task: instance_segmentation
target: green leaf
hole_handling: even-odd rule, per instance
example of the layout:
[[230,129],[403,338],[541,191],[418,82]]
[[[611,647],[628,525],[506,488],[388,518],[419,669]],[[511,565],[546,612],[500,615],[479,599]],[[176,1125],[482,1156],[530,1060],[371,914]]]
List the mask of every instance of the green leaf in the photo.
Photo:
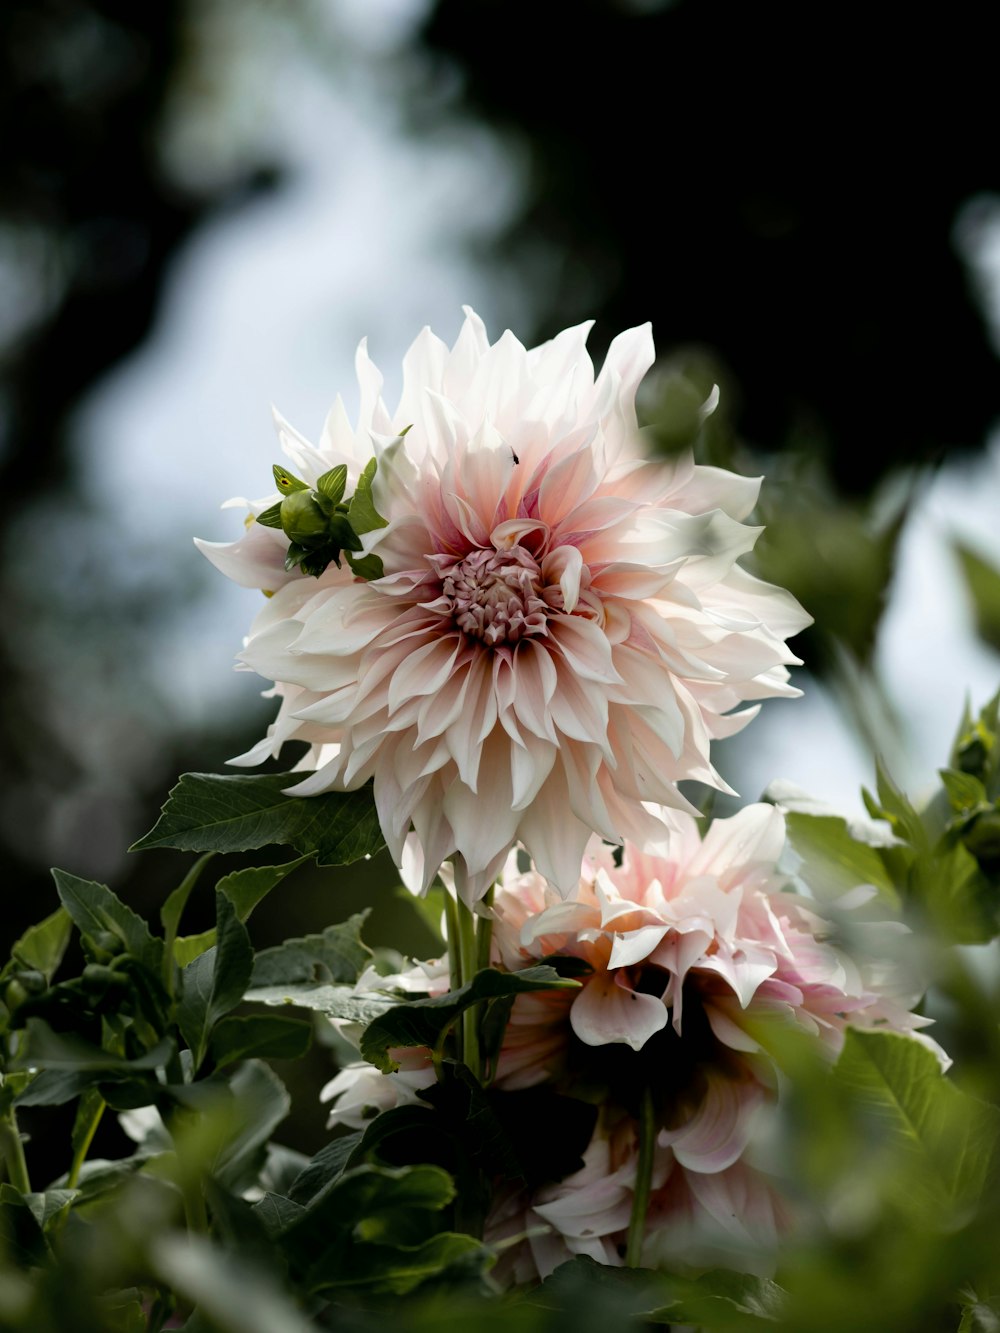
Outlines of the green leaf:
[[2,1183],[0,1187],[0,1251],[6,1259],[24,1268],[31,1268],[43,1262],[48,1252],[48,1248],[43,1232],[25,1196],[8,1183]]
[[[653,1320],[679,1324],[703,1325],[710,1328],[730,1310],[749,1317],[754,1322],[773,1323],[782,1320],[787,1302],[787,1293],[771,1279],[725,1270],[713,1270],[694,1278],[672,1277],[672,1285],[678,1288],[676,1296],[652,1314]],[[746,1321],[740,1321],[739,1328],[747,1327]]]
[[866,806],[873,817],[884,819],[896,835],[919,851],[926,849],[928,842],[927,834],[919,815],[903,792],[899,789],[880,762],[876,765],[878,801],[874,800],[867,791],[863,791]]
[[282,529],[281,506],[281,502],[279,501],[263,511],[256,518],[256,522],[263,526],[274,529]]
[[291,846],[304,855],[316,852],[319,865],[346,864],[378,852],[384,845],[370,786],[346,793],[329,793],[308,798],[286,794],[283,789],[303,775],[273,774],[249,776],[239,775],[185,774],[172,790],[154,829],[133,846],[132,850],[169,846],[180,850],[233,852],[252,850],[272,844]]
[[495,1263],[495,1255],[480,1242],[466,1234],[443,1232],[412,1246],[385,1246],[373,1244],[354,1244],[338,1248],[316,1264],[310,1284],[312,1290],[326,1292],[362,1288],[377,1294],[404,1296],[430,1279],[470,1282],[483,1275]]
[[72,919],[66,908],[62,906],[41,922],[31,925],[11,948],[11,957],[19,969],[40,971],[49,984],[63,957],[72,931]]
[[377,467],[377,460],[372,458],[361,473],[353,496],[350,502],[347,516],[351,527],[356,534],[361,535],[387,526],[387,520],[379,514],[375,507],[372,490],[372,484]]
[[958,813],[967,813],[987,803],[987,793],[984,785],[976,776],[954,769],[941,769],[939,773],[951,808]]
[[[293,870],[313,857],[309,854],[282,865],[253,867],[233,872],[219,880],[216,887],[232,901],[239,919],[245,922],[257,904]],[[216,931],[214,927],[197,934],[178,938],[173,941],[173,954],[176,964],[183,969],[216,943]]]
[[347,477],[347,465],[341,464],[322,474],[317,480],[316,489],[335,504],[339,503],[345,493]]
[[322,933],[287,940],[279,946],[259,952],[254,960],[253,987],[299,984],[342,983],[353,984],[372,958],[371,950],[361,941],[361,932],[368,912],[353,914],[347,921],[326,927]]
[[[43,1070],[99,1071],[103,1073],[127,1073],[160,1069],[166,1065],[175,1050],[173,1041],[165,1037],[152,1048],[140,1056],[131,1059],[100,1047],[73,1034],[56,1032],[40,1018],[28,1017],[26,1025],[26,1038],[23,1049],[18,1056],[18,1064]],[[29,1099],[34,1083],[17,1099],[20,1105],[40,1104]]]
[[53,869],[52,874],[62,903],[83,935],[91,935],[106,931],[118,937],[126,952],[158,976],[160,971],[163,953],[163,941],[152,936],[146,922],[124,903],[105,885],[80,878],[59,869]]
[[187,967],[217,943],[217,930],[213,927],[194,935],[178,937],[173,941],[173,958],[178,967],[183,969]]
[[294,1223],[304,1211],[302,1204],[296,1203],[284,1196],[268,1192],[254,1206],[254,1210],[269,1236],[276,1237]]
[[293,1181],[289,1190],[289,1199],[300,1205],[306,1204],[331,1182],[342,1175],[355,1151],[361,1143],[363,1136],[360,1130],[333,1140],[321,1149]]
[[852,837],[845,820],[835,816],[819,816],[791,811],[785,816],[788,840],[795,851],[802,859],[801,877],[820,899],[835,899],[858,885],[871,884],[877,888],[883,901],[898,906],[898,893],[882,859],[875,848]]
[[465,1010],[486,1000],[540,990],[579,988],[578,981],[562,977],[550,966],[536,965],[515,973],[503,973],[493,969],[483,969],[459,989],[441,996],[398,1004],[369,1025],[361,1039],[361,1056],[383,1072],[391,1072],[400,1066],[387,1054],[392,1047],[437,1046],[445,1033]]
[[232,902],[240,921],[245,922],[259,903],[294,870],[312,858],[312,853],[308,853],[281,865],[256,866],[232,872],[218,881],[216,888],[224,893]]
[[959,540],[953,540],[952,548],[959,562],[974,614],[977,633],[984,642],[995,649],[1000,649],[1000,571],[969,546]]
[[331,1018],[341,1019],[354,1023],[366,1024],[383,1015],[398,1002],[392,997],[373,994],[358,995],[350,985],[315,985],[304,983],[292,983],[284,986],[254,987],[247,991],[245,998],[248,1002],[264,1004],[270,1006],[294,1006],[322,1013]]
[[197,883],[204,868],[216,853],[209,852],[198,858],[192,866],[178,887],[171,892],[160,911],[160,921],[165,933],[167,950],[172,949],[172,941],[176,937],[183,912],[189,897]]
[[207,1317],[214,1333],[296,1333],[316,1333],[316,1326],[302,1315],[295,1303],[284,1294],[277,1281],[260,1268],[198,1236],[181,1237],[176,1234],[168,1234],[153,1241],[152,1256],[156,1272],[164,1281]]
[[273,464],[272,471],[276,485],[284,496],[298,491],[304,491],[309,489],[307,484],[289,472],[279,464]]
[[250,1057],[265,1059],[297,1059],[304,1055],[311,1046],[313,1034],[312,1023],[297,1018],[274,1015],[258,1015],[249,1017],[226,1017],[217,1024],[211,1035],[208,1050],[213,1063],[219,1067]]
[[[454,1263],[458,1255],[454,1247],[433,1234],[439,1223],[439,1213],[455,1198],[455,1187],[449,1175],[439,1167],[427,1165],[397,1168],[363,1165],[345,1172],[321,1189],[285,1231],[281,1241],[294,1269],[301,1273],[307,1289],[315,1291],[344,1286],[366,1286],[376,1290],[405,1292]],[[489,1256],[478,1243],[465,1236],[461,1241],[472,1243],[461,1247],[462,1259],[474,1252],[478,1259]]]
[[[902,1183],[910,1190],[954,1206],[970,1203],[992,1187],[1000,1154],[1000,1110],[964,1094],[943,1076],[935,1055],[918,1041],[898,1034],[849,1029],[835,1071],[837,1080],[853,1094],[857,1104],[891,1149],[915,1169]],[[891,1170],[898,1176],[899,1161]]]
[[36,1074],[16,1097],[14,1102],[19,1106],[50,1106],[63,1105],[78,1098],[103,1077],[92,1072],[60,1068],[43,1070]]
[[239,921],[232,903],[222,891],[216,890],[217,944],[201,955],[181,972],[181,996],[177,1012],[178,1025],[191,1050],[195,1068],[201,1067],[209,1036],[216,1022],[240,1003],[249,984],[253,963],[253,953],[246,927]]
[[27,1194],[23,1198],[41,1229],[46,1230],[50,1222],[64,1212],[77,1196],[79,1191],[73,1189],[51,1189],[44,1192]]
[[370,554],[360,557],[348,550],[344,550],[344,555],[352,572],[359,577],[369,581],[383,577],[384,573],[383,561],[377,554]]
[[230,1076],[228,1085],[233,1101],[225,1108],[227,1138],[212,1164],[211,1172],[220,1185],[233,1192],[240,1192],[255,1184],[266,1155],[268,1141],[276,1128],[287,1116],[291,1106],[291,1099],[281,1080],[267,1065],[257,1060],[248,1060]]

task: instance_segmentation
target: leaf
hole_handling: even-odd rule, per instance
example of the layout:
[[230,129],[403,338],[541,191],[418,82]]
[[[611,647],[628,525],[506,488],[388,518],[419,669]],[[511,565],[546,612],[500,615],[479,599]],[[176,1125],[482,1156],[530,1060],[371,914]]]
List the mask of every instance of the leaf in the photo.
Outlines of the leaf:
[[326,927],[322,933],[287,940],[279,946],[259,952],[254,960],[253,983],[254,987],[309,983],[354,983],[372,958],[371,950],[361,941],[361,931],[368,913],[362,912],[353,915],[345,921]]
[[304,1205],[322,1189],[342,1174],[353,1154],[362,1142],[363,1135],[359,1130],[333,1140],[317,1153],[291,1184],[288,1197],[297,1204]]
[[196,885],[205,866],[214,856],[214,852],[208,852],[199,858],[190,869],[179,886],[171,892],[160,911],[160,921],[165,933],[166,947],[169,951],[178,932],[180,921],[189,896]]
[[91,1071],[58,1068],[41,1070],[14,1099],[17,1106],[52,1106],[63,1105],[78,1098],[103,1077]]
[[216,888],[224,893],[232,902],[239,920],[245,922],[258,904],[293,871],[305,862],[312,859],[312,854],[308,853],[281,865],[255,866],[231,872],[217,882]]
[[930,1194],[955,1206],[975,1199],[991,1187],[1000,1155],[1000,1110],[964,1094],[942,1075],[936,1056],[918,1041],[898,1034],[848,1029],[843,1049],[835,1069],[836,1079],[853,1094],[858,1104],[903,1158],[912,1161],[919,1181]]
[[215,1333],[306,1333],[316,1333],[316,1326],[304,1317],[275,1281],[254,1265],[198,1236],[180,1237],[174,1233],[155,1239],[151,1247],[153,1263],[158,1275],[207,1316]]
[[279,530],[282,528],[281,509],[281,502],[279,501],[263,511],[256,518],[256,522],[261,525],[270,528]]
[[869,812],[873,817],[887,820],[894,833],[919,851],[926,849],[928,841],[927,835],[920,817],[904,793],[899,789],[880,762],[876,766],[878,801],[874,800],[866,790],[862,793]]
[[195,1069],[199,1068],[205,1055],[209,1035],[217,1021],[240,1003],[249,984],[253,963],[253,953],[246,927],[238,920],[234,907],[225,894],[216,890],[217,944],[203,954],[181,972],[181,996],[177,1011],[178,1025],[191,1050]]
[[443,1231],[414,1246],[390,1247],[371,1244],[356,1244],[340,1248],[318,1263],[313,1271],[311,1288],[316,1291],[333,1291],[362,1287],[377,1294],[407,1295],[430,1278],[469,1282],[482,1275],[496,1262],[493,1252],[469,1235]]
[[65,1210],[77,1196],[79,1192],[74,1189],[50,1189],[41,1193],[31,1193],[22,1197],[40,1227],[45,1230],[50,1222]]
[[284,1196],[268,1192],[254,1206],[254,1211],[259,1217],[269,1236],[276,1237],[294,1223],[304,1211],[302,1204],[296,1203]]
[[7,1182],[0,1185],[0,1253],[19,1266],[30,1269],[45,1260],[48,1248],[43,1232],[25,1196]]
[[328,1017],[364,1024],[385,1014],[396,1002],[393,997],[373,994],[357,995],[352,986],[293,984],[285,986],[250,988],[244,998],[249,1002],[272,1006],[295,1006],[323,1013]]
[[898,906],[898,892],[876,848],[852,838],[845,820],[835,816],[819,816],[790,811],[786,815],[786,830],[790,844],[803,861],[801,877],[821,899],[835,899],[858,885],[870,884],[876,887],[884,901]]
[[[40,1018],[31,1017],[26,1021],[27,1034],[23,1049],[18,1055],[18,1064],[47,1070],[98,1071],[112,1073],[127,1073],[156,1070],[164,1067],[174,1052],[174,1042],[164,1037],[157,1045],[140,1056],[130,1059],[104,1049],[73,1034],[56,1032]],[[22,1105],[41,1104],[29,1100],[33,1084],[17,1099]]]
[[951,808],[957,813],[967,813],[987,803],[987,793],[984,785],[976,776],[954,769],[941,769],[939,773]]
[[377,467],[377,460],[373,457],[361,472],[354,494],[350,502],[347,516],[351,527],[356,534],[361,535],[387,526],[387,520],[379,514],[375,507],[372,490],[372,484]]
[[343,553],[353,573],[359,577],[369,581],[383,577],[384,573],[384,568],[382,560],[378,555],[371,553],[364,556],[359,556],[346,549]]
[[361,1039],[361,1056],[383,1072],[391,1072],[400,1066],[387,1054],[392,1047],[428,1046],[434,1048],[462,1012],[483,1001],[538,990],[578,988],[578,981],[560,977],[552,967],[537,965],[512,974],[485,968],[459,989],[441,996],[398,1004],[369,1025]]
[[296,477],[279,464],[273,464],[272,471],[276,484],[284,496],[299,491],[305,491],[309,489],[306,483]]
[[952,549],[958,559],[974,614],[976,630],[983,642],[996,649],[1000,649],[1000,571],[969,546],[959,540],[953,540]]
[[313,1031],[311,1023],[296,1018],[273,1015],[258,1015],[250,1017],[226,1017],[217,1024],[210,1037],[208,1051],[213,1062],[218,1068],[249,1057],[265,1059],[297,1059],[304,1055],[312,1045]]
[[173,942],[173,957],[176,965],[182,969],[186,968],[209,949],[215,946],[217,942],[217,930],[213,927],[207,930],[194,935],[178,937]]
[[[283,1235],[282,1242],[293,1268],[302,1274],[307,1289],[315,1291],[340,1286],[370,1286],[375,1290],[407,1291],[457,1258],[454,1248],[434,1236],[441,1210],[455,1198],[455,1186],[447,1172],[435,1166],[425,1165],[397,1168],[361,1165],[332,1180],[309,1203]],[[390,1286],[380,1285],[392,1271],[396,1273]],[[471,1242],[477,1256],[485,1254],[478,1242]],[[465,1244],[460,1248],[463,1257],[470,1252]],[[391,1254],[392,1250],[404,1250],[402,1255]]]
[[[679,1324],[691,1324],[712,1327],[716,1318],[724,1317],[727,1308],[758,1321],[772,1323],[782,1320],[788,1296],[783,1289],[768,1278],[725,1270],[712,1270],[695,1278],[673,1277],[671,1284],[678,1288],[676,1296],[650,1316],[653,1320]],[[746,1327],[746,1321],[740,1321],[739,1327]]]
[[118,937],[127,952],[158,976],[160,971],[163,952],[163,941],[151,935],[148,924],[130,908],[121,902],[108,887],[95,881],[85,880],[59,869],[53,869],[52,873],[61,901],[82,934],[91,936],[106,931]]
[[267,1065],[255,1059],[242,1065],[231,1077],[228,1085],[234,1101],[226,1108],[227,1140],[212,1165],[212,1174],[223,1188],[239,1193],[254,1184],[266,1154],[267,1143],[273,1132],[290,1111],[291,1099],[281,1080]]
[[347,477],[347,467],[344,463],[325,472],[317,479],[316,488],[320,493],[335,504],[339,503],[345,493]]
[[174,787],[153,830],[133,846],[132,850],[169,846],[181,850],[230,852],[252,850],[271,844],[289,845],[304,855],[316,852],[319,865],[345,864],[376,853],[384,844],[369,784],[356,791],[305,797],[287,795],[283,790],[292,779],[289,774],[239,775],[185,774]]
[[11,948],[11,958],[22,969],[40,971],[44,976],[49,984],[61,961],[70,938],[73,921],[67,909],[62,906],[41,922],[30,926]]

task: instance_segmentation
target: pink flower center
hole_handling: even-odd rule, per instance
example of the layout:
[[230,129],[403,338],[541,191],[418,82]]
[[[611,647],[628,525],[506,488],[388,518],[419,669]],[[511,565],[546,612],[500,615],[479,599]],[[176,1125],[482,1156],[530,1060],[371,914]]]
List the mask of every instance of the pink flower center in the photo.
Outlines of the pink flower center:
[[542,585],[541,572],[536,561],[523,547],[514,546],[504,551],[477,550],[462,558],[436,557],[444,597],[450,601],[452,614],[459,629],[491,646],[505,642],[517,642],[525,635],[545,634],[547,605],[541,594]]

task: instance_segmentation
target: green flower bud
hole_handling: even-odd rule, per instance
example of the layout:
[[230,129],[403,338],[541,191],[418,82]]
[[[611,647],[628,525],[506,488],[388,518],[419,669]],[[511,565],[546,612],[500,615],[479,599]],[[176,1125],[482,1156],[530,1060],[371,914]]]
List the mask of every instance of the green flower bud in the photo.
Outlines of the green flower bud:
[[285,497],[281,504],[281,518],[282,528],[291,541],[305,547],[314,548],[325,544],[328,539],[328,518],[308,491],[297,491]]
[[85,953],[92,962],[99,964],[107,963],[124,951],[124,945],[120,938],[111,931],[99,930],[85,936],[82,941]]
[[111,989],[124,989],[128,987],[128,979],[108,966],[100,963],[91,963],[84,968],[81,978],[85,990],[90,994],[98,998]]
[[14,978],[24,989],[29,995],[37,995],[43,993],[47,987],[47,982],[43,973],[35,969],[27,969],[16,972]]

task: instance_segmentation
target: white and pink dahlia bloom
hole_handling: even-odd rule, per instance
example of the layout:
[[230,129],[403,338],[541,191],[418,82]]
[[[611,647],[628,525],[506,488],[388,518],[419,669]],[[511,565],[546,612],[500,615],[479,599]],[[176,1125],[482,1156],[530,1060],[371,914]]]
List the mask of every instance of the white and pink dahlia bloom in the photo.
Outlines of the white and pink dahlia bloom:
[[[532,1191],[513,1188],[498,1191],[486,1223],[485,1240],[504,1247],[494,1275],[503,1283],[520,1284],[547,1277],[562,1263],[582,1254],[608,1266],[621,1266],[624,1259],[637,1179],[638,1147],[635,1122],[626,1116],[604,1113],[586,1150],[581,1168],[566,1178]],[[765,1174],[742,1161],[710,1176],[684,1168],[668,1146],[656,1145],[642,1252],[644,1266],[735,1265],[745,1270],[769,1261],[775,1242],[788,1225],[789,1209]]]
[[844,927],[876,890],[860,886],[831,908],[787,888],[789,877],[777,868],[785,840],[784,816],[775,806],[751,805],[730,818],[715,820],[702,839],[695,821],[680,813],[659,846],[645,853],[627,844],[619,867],[608,849],[594,845],[574,900],[561,902],[537,873],[518,874],[513,865],[495,899],[494,953],[500,966],[512,971],[557,955],[578,957],[592,969],[578,989],[519,996],[514,1003],[497,1068],[496,1086],[513,1090],[552,1081],[568,1092],[578,1080],[604,1082],[611,1101],[628,1099],[630,1085],[653,1087],[661,1123],[658,1140],[681,1166],[699,1176],[721,1173],[739,1161],[750,1139],[758,1107],[776,1096],[775,1068],[760,1039],[773,1022],[803,1030],[835,1055],[849,1024],[910,1034],[944,1054],[918,1030],[930,1021],[909,1011],[921,992],[909,982],[889,941],[904,929],[897,923],[859,919]]
[[[794,695],[786,666],[797,661],[784,642],[810,622],[792,596],[749,575],[736,561],[752,547],[761,529],[746,525],[760,482],[683,460],[651,463],[643,454],[633,405],[637,385],[655,357],[648,325],[616,337],[597,376],[586,350],[587,324],[529,351],[508,331],[491,346],[480,318],[469,312],[453,349],[425,328],[404,357],[402,397],[394,413],[381,400],[382,379],[362,343],[356,359],[362,402],[355,426],[338,398],[317,449],[279,420],[280,442],[303,480],[311,485],[337,464],[348,468],[348,491],[374,457],[374,502],[387,525],[363,536],[364,551],[379,558],[384,574],[367,582],[331,565],[318,579],[284,570],[284,533],[255,524],[233,545],[198,543],[209,558],[236,582],[272,593],[252,628],[242,660],[275,684],[282,705],[266,739],[238,762],[255,764],[295,739],[311,746],[300,767],[316,771],[293,789],[303,796],[372,782],[382,829],[398,865],[411,829],[419,852],[418,888],[428,886],[444,859],[453,857],[462,896],[473,902],[492,884],[514,842],[521,841],[542,873],[565,894],[573,890],[589,837],[645,843],[662,835],[670,811],[689,808],[676,783],[691,778],[725,789],[709,758],[711,741],[742,729],[766,697]],[[280,497],[249,506],[254,515]]]

